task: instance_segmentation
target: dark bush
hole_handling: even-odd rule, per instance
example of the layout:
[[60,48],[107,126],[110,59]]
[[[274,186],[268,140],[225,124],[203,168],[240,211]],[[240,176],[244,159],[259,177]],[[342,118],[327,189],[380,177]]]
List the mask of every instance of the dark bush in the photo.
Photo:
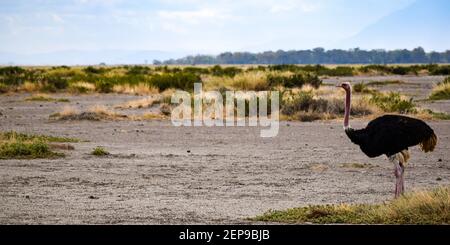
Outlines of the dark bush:
[[165,90],[169,88],[181,89],[183,90],[192,91],[194,87],[194,83],[201,82],[201,79],[199,75],[188,73],[180,72],[182,73],[166,74],[159,74],[153,75],[150,79],[150,84],[156,87],[161,91]]
[[25,81],[26,70],[20,67],[14,66],[10,66],[6,67],[1,67],[0,70],[0,82],[6,85],[11,86],[16,86],[21,84]]
[[95,83],[96,91],[102,93],[109,93],[113,91],[113,85],[114,85],[112,81],[105,79],[100,79]]
[[316,88],[317,88],[321,85],[322,81],[319,79],[317,75],[310,73],[295,73],[295,74],[287,76],[280,75],[268,74],[267,79],[269,86],[278,86],[280,85],[286,87],[286,88],[301,87],[306,84],[309,84]]
[[84,72],[90,74],[88,73],[95,74],[102,74],[108,71],[108,69],[104,68],[96,68],[92,66],[89,66],[83,69]]
[[200,75],[201,74],[209,74],[209,69],[205,68],[198,67],[194,67],[190,66],[191,67],[185,67],[183,70],[183,72],[196,74]]
[[243,71],[242,70],[242,69],[235,67],[228,67],[222,68],[221,66],[217,65],[216,65],[212,67],[210,71],[212,75],[217,76],[224,76],[233,77],[237,74]]
[[131,67],[127,67],[128,71],[125,73],[128,75],[148,75],[152,72],[150,68],[146,66],[133,66]]
[[440,65],[442,66],[438,66],[433,69],[430,73],[432,74],[430,75],[450,75],[450,65]]
[[337,67],[333,69],[329,69],[323,74],[318,74],[320,75],[337,76],[351,76],[355,75],[353,73],[354,68],[349,66],[337,66]]
[[281,112],[285,115],[291,116],[292,115],[299,111],[309,111],[311,105],[314,101],[313,94],[310,92],[301,92],[293,96],[291,101],[281,103],[284,105],[281,109]]
[[20,67],[16,66],[8,66],[6,67],[1,67],[0,70],[0,75],[5,76],[13,75],[17,75],[25,73],[26,70]]
[[404,75],[409,74],[407,73],[411,70],[407,67],[401,66],[396,66],[392,68],[391,73],[397,75]]
[[67,79],[60,76],[52,75],[48,76],[46,76],[44,80],[46,84],[51,86],[58,90],[66,89],[68,87],[69,83]]

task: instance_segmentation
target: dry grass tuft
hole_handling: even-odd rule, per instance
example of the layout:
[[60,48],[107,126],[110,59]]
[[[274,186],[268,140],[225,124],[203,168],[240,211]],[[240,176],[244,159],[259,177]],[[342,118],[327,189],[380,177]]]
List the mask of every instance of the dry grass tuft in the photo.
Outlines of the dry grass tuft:
[[25,99],[25,101],[31,101],[48,102],[71,102],[67,99],[61,98],[53,98],[46,94],[44,94],[38,93],[38,94],[31,96]]
[[204,81],[204,89],[207,90],[252,90],[254,91],[269,90],[269,86],[267,80],[267,75],[265,72],[257,71],[252,71],[254,72],[240,73],[233,77],[221,76],[222,77],[216,76],[205,76],[201,79]]
[[429,98],[429,99],[434,100],[450,100],[450,82],[445,82],[447,83],[442,83],[433,88],[432,92]]
[[60,112],[50,115],[50,117],[59,120],[90,120],[94,121],[105,120],[112,120],[125,119],[129,117],[127,115],[119,114],[115,112],[110,110],[106,107],[102,105],[96,105],[91,107],[88,111],[79,113],[76,109],[70,107],[66,107]]
[[64,106],[61,112],[57,113],[60,115],[58,116],[71,116],[79,113],[78,109],[72,106]]
[[142,120],[148,120],[163,119],[166,117],[160,114],[154,113],[145,113],[142,115],[133,117],[132,119],[135,120],[139,121]]
[[309,169],[315,172],[323,172],[329,169],[329,166],[325,164],[321,163],[312,163],[307,165],[308,169]]
[[24,83],[20,85],[17,89],[19,91],[30,92],[34,92],[39,91],[42,87],[41,85],[37,83],[33,83],[28,81],[25,81]]
[[142,95],[158,94],[159,93],[159,89],[155,87],[153,87],[143,83],[140,83],[136,85],[122,84],[124,85],[114,85],[113,87],[113,91],[117,93],[127,94]]
[[76,93],[85,93],[92,92],[96,90],[96,88],[95,84],[86,82],[75,82],[77,83],[70,84],[69,88],[69,92]]

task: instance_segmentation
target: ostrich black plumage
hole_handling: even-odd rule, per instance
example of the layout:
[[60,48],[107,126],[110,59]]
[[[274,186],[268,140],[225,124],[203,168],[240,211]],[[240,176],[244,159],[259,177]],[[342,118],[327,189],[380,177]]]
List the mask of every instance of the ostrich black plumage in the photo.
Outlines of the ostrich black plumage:
[[349,125],[349,119],[351,100],[351,85],[346,82],[337,86],[343,88],[346,92],[345,106],[344,127],[345,132],[352,142],[360,146],[361,150],[370,158],[376,157],[385,154],[395,167],[394,173],[396,178],[395,197],[400,196],[404,191],[404,170],[409,157],[408,147],[419,145],[424,152],[428,152],[433,151],[437,142],[437,138],[432,128],[424,122],[418,119],[399,115],[384,115],[373,120],[363,129],[352,129]]

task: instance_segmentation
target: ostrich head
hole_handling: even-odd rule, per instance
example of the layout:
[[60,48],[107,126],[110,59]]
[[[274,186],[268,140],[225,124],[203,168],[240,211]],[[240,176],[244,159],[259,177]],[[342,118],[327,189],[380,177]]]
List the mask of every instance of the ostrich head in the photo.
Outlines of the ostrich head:
[[340,84],[335,87],[340,87],[344,89],[345,90],[347,91],[345,92],[350,92],[351,90],[351,84],[348,82],[344,82]]

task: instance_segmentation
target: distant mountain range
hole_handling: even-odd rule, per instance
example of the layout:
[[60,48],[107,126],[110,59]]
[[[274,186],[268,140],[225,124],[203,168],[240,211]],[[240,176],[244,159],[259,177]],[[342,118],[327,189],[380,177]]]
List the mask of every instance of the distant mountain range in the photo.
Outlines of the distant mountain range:
[[140,50],[131,51],[125,50],[105,50],[91,51],[69,50],[67,51],[59,51],[35,54],[20,54],[4,52],[0,52],[0,64],[5,65],[96,65],[101,63],[110,64],[146,64],[144,63],[152,64],[153,60],[163,60],[185,56],[187,53],[175,52],[154,51]]
[[409,49],[420,46],[425,47],[433,47],[438,50],[445,50],[450,49],[450,0],[418,0],[404,9],[395,12],[381,19],[375,23],[369,26],[354,36],[345,40],[340,41],[337,46],[343,48],[359,47],[365,49],[376,49],[386,47],[406,48]]

